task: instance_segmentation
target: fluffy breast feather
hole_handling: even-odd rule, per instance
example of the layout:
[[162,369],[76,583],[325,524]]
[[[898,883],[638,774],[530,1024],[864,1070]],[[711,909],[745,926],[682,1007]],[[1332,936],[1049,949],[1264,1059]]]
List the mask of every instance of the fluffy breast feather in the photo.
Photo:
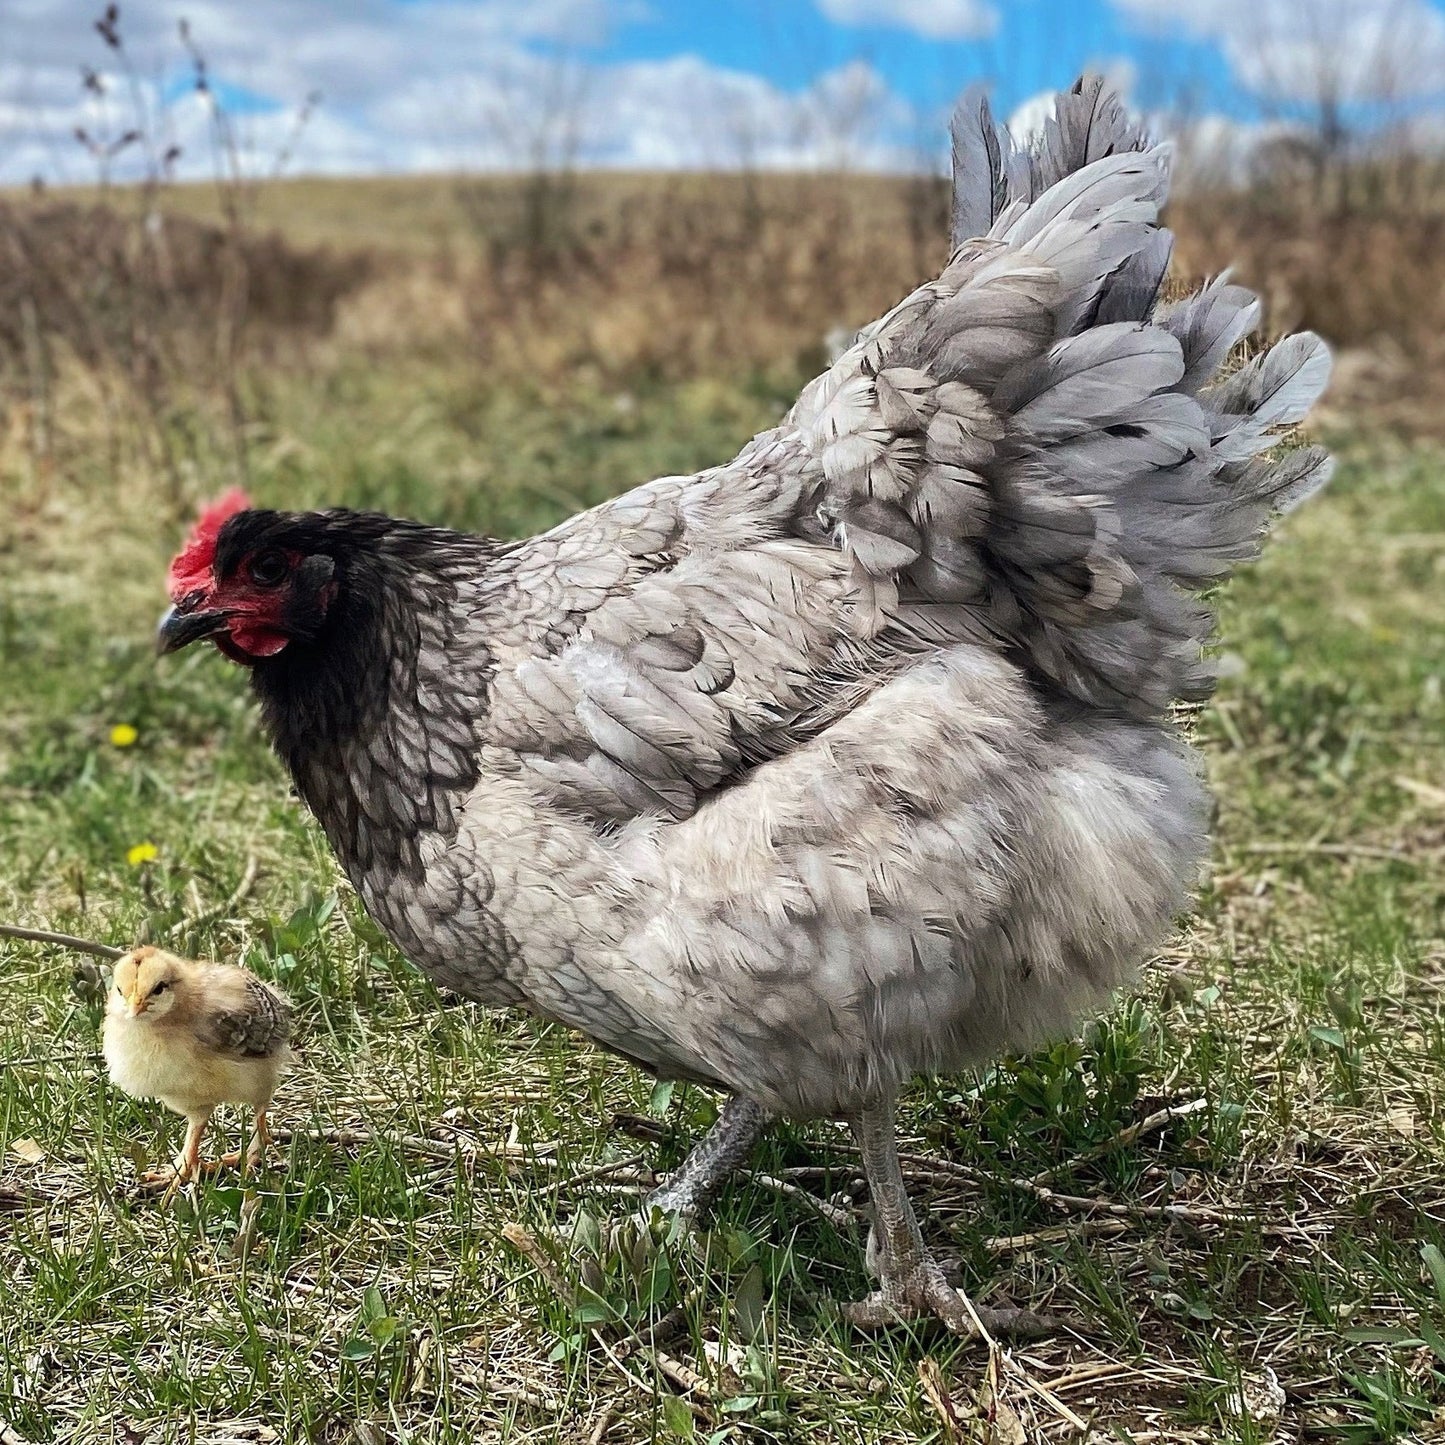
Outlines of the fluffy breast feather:
[[188,1115],[207,1114],[222,1103],[243,1103],[257,1108],[268,1105],[290,1051],[284,1046],[262,1058],[230,1057],[202,1047],[188,1028],[130,1018],[115,1011],[106,1016],[103,1032],[103,1052],[113,1083],[132,1097],[158,1099],[175,1112]]

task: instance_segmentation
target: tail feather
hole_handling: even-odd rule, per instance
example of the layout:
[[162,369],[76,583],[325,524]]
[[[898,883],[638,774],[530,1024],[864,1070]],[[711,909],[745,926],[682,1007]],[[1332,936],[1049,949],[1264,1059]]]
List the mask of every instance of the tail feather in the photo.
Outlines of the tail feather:
[[1116,284],[1132,287],[1135,278],[1127,269],[1134,257],[1152,246],[1159,209],[1168,188],[1167,152],[1157,147],[1148,151],[1106,156],[1061,181],[1027,209],[1006,211],[995,224],[994,233],[1011,247],[1031,255],[1056,271],[1062,294],[1056,317],[1056,334],[1075,334],[1108,302]]
[[1222,380],[1230,356],[1259,323],[1259,300],[1223,275],[1174,306],[1157,305],[1173,243],[1157,219],[1168,189],[1169,153],[1148,140],[1100,79],[1088,77],[1056,101],[1055,114],[1033,146],[1021,147],[995,128],[985,99],[968,95],[953,126],[955,253],[941,276],[901,303],[805,392],[794,413],[824,476],[816,514],[852,556],[859,600],[854,624],[864,636],[899,625],[921,639],[990,636],[1044,682],[1087,704],[1154,718],[1177,700],[1204,697],[1212,682],[1204,651],[1213,617],[1197,594],[1253,556],[1270,515],[1296,505],[1328,480],[1330,459],[1319,448],[1263,458],[1308,411],[1329,378],[1329,351],[1313,334],[1288,338]]
[[1257,327],[1261,312],[1260,300],[1245,288],[1227,283],[1227,276],[1220,276],[1206,285],[1199,293],[1163,310],[1158,317],[1159,324],[1179,339],[1185,359],[1185,371],[1178,388],[1192,397],[1211,380],[1234,348]]
[[1171,233],[1161,229],[1153,232],[1147,244],[1126,261],[1108,280],[1101,294],[1098,307],[1092,319],[1095,324],[1109,324],[1121,321],[1144,321],[1151,315],[1163,287],[1172,256],[1173,240]]
[[1214,455],[1223,462],[1244,460],[1272,444],[1271,435],[1275,428],[1295,425],[1303,421],[1328,382],[1332,361],[1327,346],[1315,333],[1305,332],[1284,339],[1205,393],[1215,419]]
[[1038,441],[1066,440],[1106,424],[1127,421],[1135,408],[1176,384],[1184,366],[1178,341],[1160,329],[1129,323],[1095,328],[1053,346],[1044,356],[1016,368],[994,391],[993,402],[1013,414],[1016,424]]
[[1129,115],[1102,75],[1083,75],[1069,91],[1056,94],[1053,115],[1045,123],[1041,140],[1031,157],[1029,200],[1034,200],[1076,172],[1107,156],[1146,149],[1149,143],[1145,132],[1130,119]]
[[[976,85],[960,98],[951,122],[952,171],[956,181],[953,190],[951,236],[955,249],[969,239],[987,234],[1008,202],[1007,166],[1013,155],[1010,137],[996,127],[984,87]],[[969,177],[969,184],[957,184],[958,177]]]
[[1321,446],[1297,448],[1278,461],[1256,458],[1230,478],[1236,493],[1245,503],[1259,506],[1275,514],[1285,514],[1293,510],[1324,487],[1333,476],[1334,458]]

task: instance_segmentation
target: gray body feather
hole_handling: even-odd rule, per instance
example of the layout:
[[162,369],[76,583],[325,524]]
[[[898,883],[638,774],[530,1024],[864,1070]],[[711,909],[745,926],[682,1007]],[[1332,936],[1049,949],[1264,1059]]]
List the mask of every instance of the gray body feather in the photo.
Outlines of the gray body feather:
[[[410,956],[443,984],[488,1003],[526,1005],[661,1073],[715,1082],[793,1116],[848,1114],[892,1094],[916,1073],[955,1069],[1058,1033],[1102,1002],[1170,931],[1205,854],[1205,800],[1195,761],[1167,720],[1172,704],[1208,694],[1211,613],[1196,594],[1252,555],[1269,517],[1324,483],[1328,459],[1316,452],[1261,459],[1323,388],[1329,359],[1317,337],[1292,337],[1222,382],[1218,368],[1259,318],[1255,298],[1223,281],[1168,309],[1155,309],[1170,242],[1158,225],[1168,166],[1098,82],[1069,93],[1034,151],[1016,151],[974,96],[955,123],[955,251],[943,274],[899,303],[805,390],[786,419],[722,468],[653,482],[514,547],[379,523],[368,558],[384,599],[354,686],[376,685],[385,699],[345,736],[327,737],[323,708],[281,748],[370,910]],[[278,729],[280,683],[257,671]]]

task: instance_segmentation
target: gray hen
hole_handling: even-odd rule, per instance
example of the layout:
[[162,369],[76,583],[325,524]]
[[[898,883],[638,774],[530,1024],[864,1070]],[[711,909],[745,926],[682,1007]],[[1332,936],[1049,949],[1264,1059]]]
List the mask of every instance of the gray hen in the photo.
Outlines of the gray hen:
[[1221,281],[1173,307],[1156,304],[1170,245],[1156,218],[1167,189],[1167,153],[1138,134],[1097,79],[1061,95],[1043,138],[1019,153],[974,98],[955,122],[954,255],[942,275],[905,299],[805,390],[787,418],[719,469],[654,482],[515,545],[344,510],[301,515],[252,509],[235,495],[206,514],[172,568],[164,650],[209,635],[251,674],[277,748],[368,909],[403,951],[439,983],[484,1003],[529,1008],[664,1076],[704,1081],[732,1095],[716,1127],[655,1201],[692,1216],[773,1116],[848,1118],[857,1130],[876,1211],[870,1254],[879,1289],[852,1312],[863,1323],[929,1310],[960,1330],[970,1319],[920,1239],[892,1139],[895,1099],[913,1076],[961,1069],[1064,1031],[1113,991],[1168,933],[1204,856],[1206,803],[1195,760],[1168,721],[1171,704],[1208,695],[1211,614],[1198,595],[1252,555],[1268,518],[1324,484],[1329,459],[1316,449],[1265,460],[1281,429],[1300,421],[1327,381],[1329,354],[1314,335],[1292,336],[1221,381],[1220,366],[1259,319],[1255,297]]

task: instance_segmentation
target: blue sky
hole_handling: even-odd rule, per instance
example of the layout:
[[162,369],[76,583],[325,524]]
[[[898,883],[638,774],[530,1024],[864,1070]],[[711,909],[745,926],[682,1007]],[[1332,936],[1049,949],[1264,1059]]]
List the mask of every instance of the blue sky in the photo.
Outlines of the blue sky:
[[[947,104],[965,83],[989,80],[1000,113],[1026,122],[1040,92],[1068,83],[1083,67],[1101,67],[1118,79],[1132,105],[1175,129],[1234,151],[1281,124],[1310,122],[1322,91],[1339,95],[1345,119],[1363,129],[1406,120],[1432,145],[1445,139],[1445,0],[712,0],[206,0],[132,0],[121,8],[129,70],[93,30],[100,0],[0,0],[0,180],[87,180],[96,165],[73,134],[117,138],[141,115],[155,155],[176,144],[181,174],[205,175],[213,163],[214,116],[195,87],[176,23],[184,15],[203,50],[246,166],[266,172],[284,151],[291,170],[341,172],[514,167],[565,157],[580,164],[640,167],[794,166],[917,167],[938,161]],[[131,143],[114,160],[119,176],[145,170],[145,147]],[[288,149],[298,108],[312,91],[322,96],[297,144]],[[100,94],[79,85],[82,65],[99,73]]]
[[1037,92],[1064,84],[1084,67],[1128,61],[1170,98],[1181,85],[1205,86],[1218,101],[1239,107],[1240,100],[1219,47],[1175,36],[1152,35],[1105,0],[1012,0],[979,9],[993,12],[992,28],[980,35],[928,35],[890,18],[887,6],[876,6],[872,22],[841,24],[811,0],[736,0],[729,4],[710,4],[703,0],[682,0],[654,5],[619,23],[601,51],[611,60],[658,59],[689,50],[720,66],[758,73],[784,89],[804,89],[817,74],[860,58],[870,64],[894,92],[920,108],[944,105],[966,80],[981,76],[992,80],[1000,107],[1007,112]]

